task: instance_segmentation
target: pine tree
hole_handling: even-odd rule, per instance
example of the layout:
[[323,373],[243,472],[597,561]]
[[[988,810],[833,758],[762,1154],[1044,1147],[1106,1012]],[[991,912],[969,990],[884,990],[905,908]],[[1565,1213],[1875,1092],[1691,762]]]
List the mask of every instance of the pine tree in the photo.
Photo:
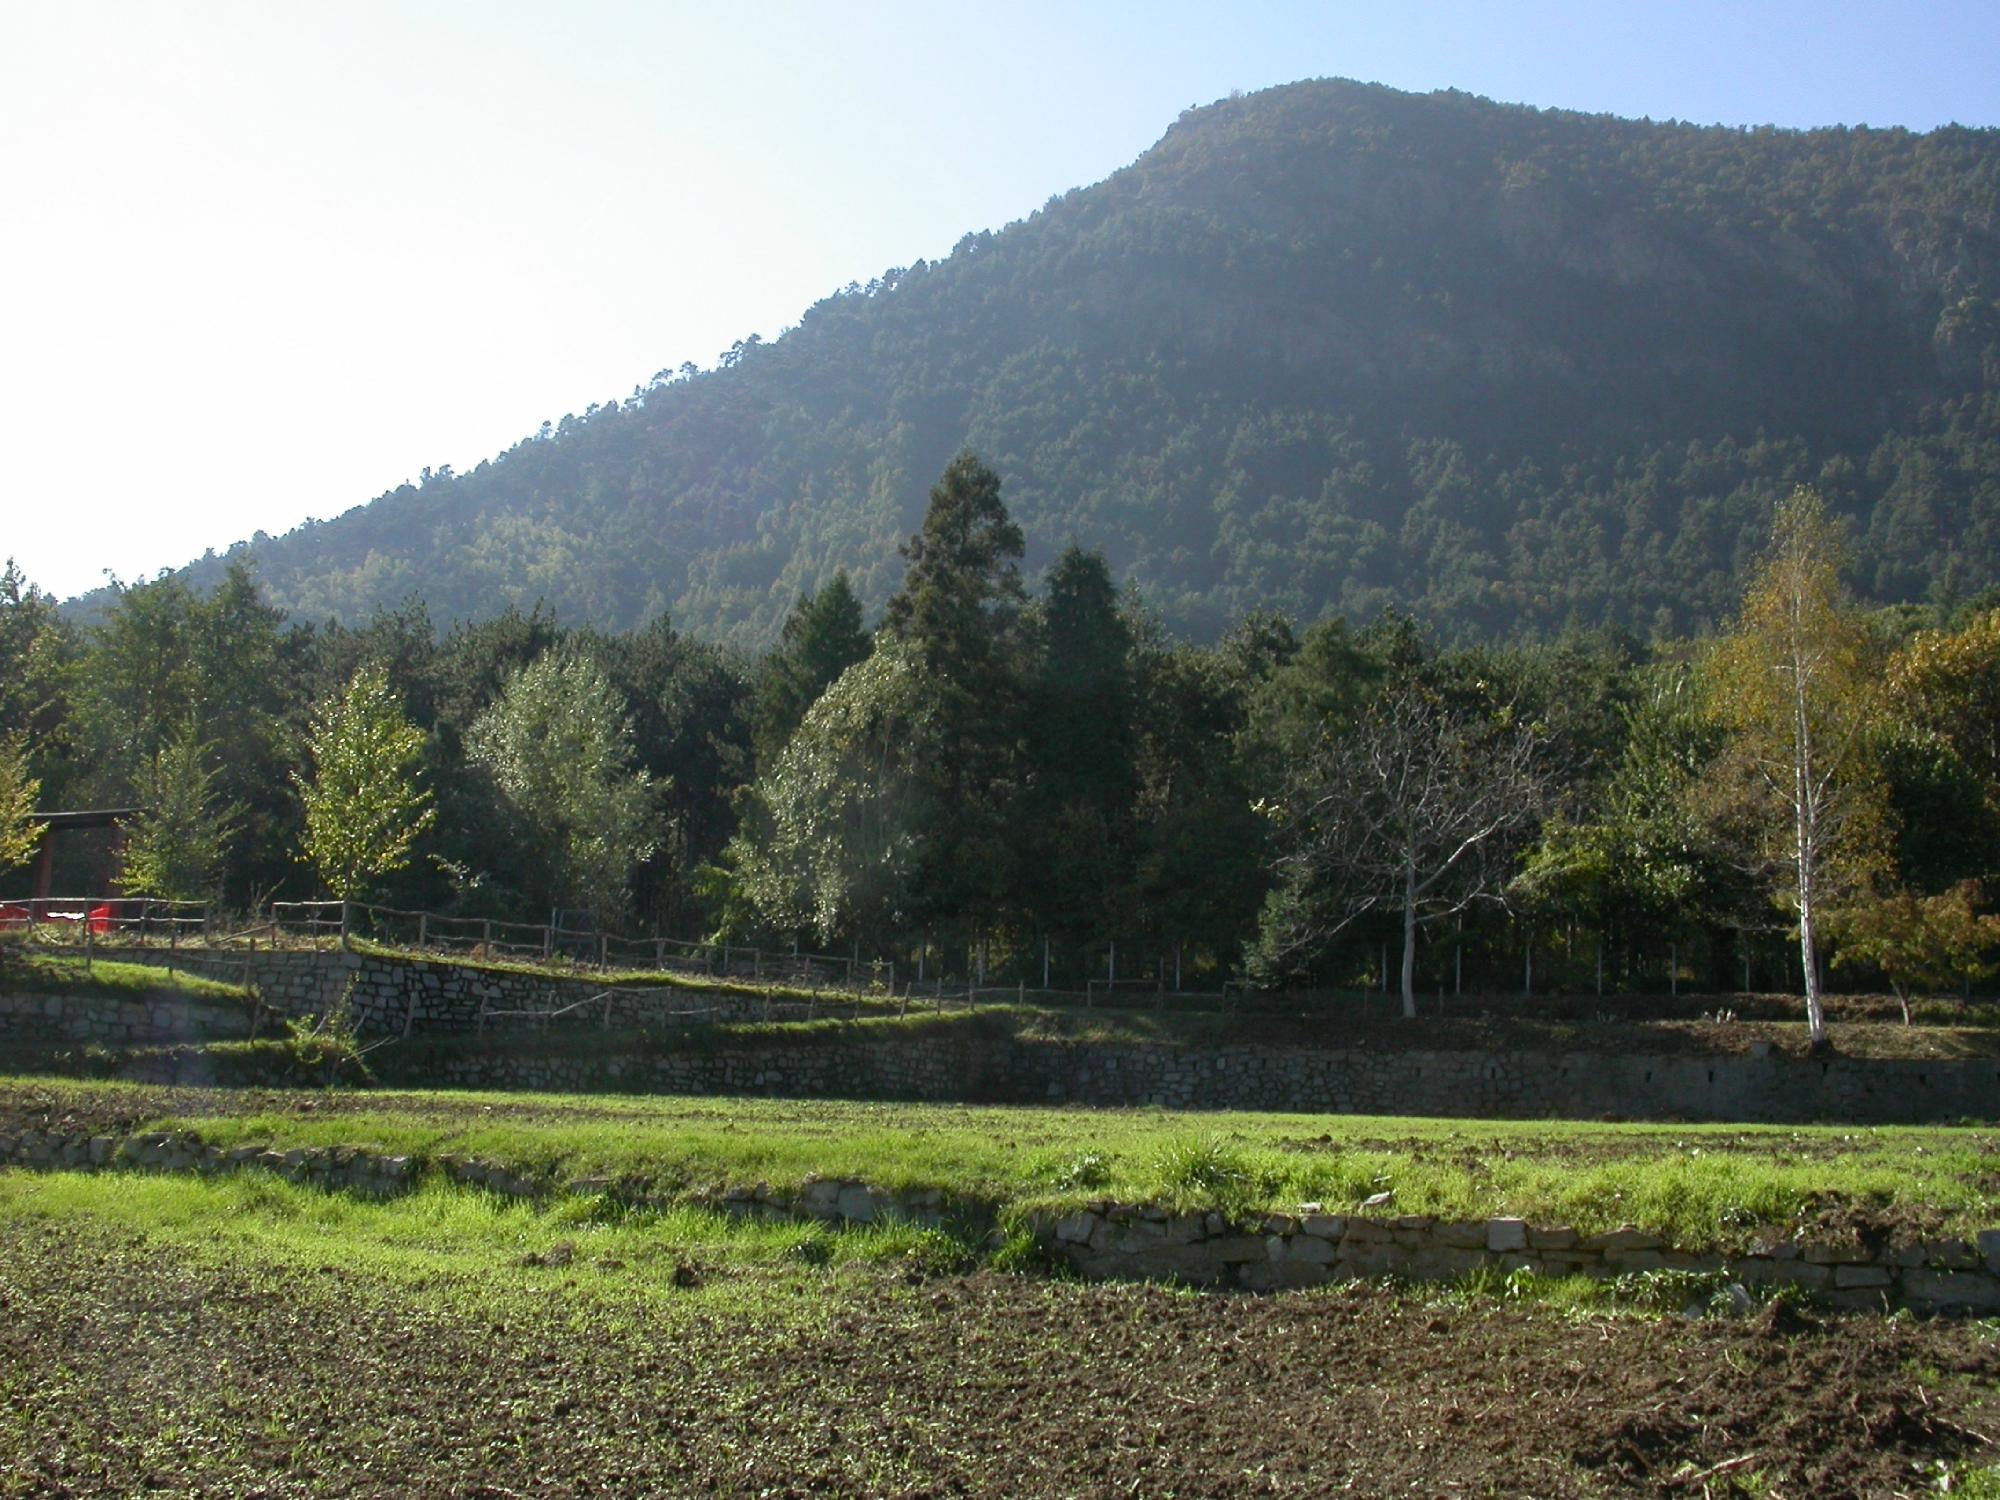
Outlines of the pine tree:
[[1018,781],[1020,712],[1019,611],[1025,597],[1018,572],[1024,538],[1002,504],[999,477],[968,452],[952,460],[933,489],[922,527],[901,550],[908,565],[903,587],[888,603],[885,629],[913,650],[936,708],[937,753],[922,771],[934,805],[945,810],[933,843],[933,859],[924,884],[924,915],[969,922],[975,934],[992,921],[1008,889],[1011,842],[1005,819]]
[[783,626],[780,643],[761,663],[756,681],[755,742],[759,765],[771,765],[811,707],[847,668],[868,657],[871,641],[862,624],[862,608],[845,570],[839,570],[818,592],[801,594]]
[[1118,913],[1131,884],[1136,837],[1135,700],[1131,629],[1121,613],[1118,595],[1102,555],[1070,546],[1050,571],[1047,596],[1037,610],[1027,703],[1028,812],[1018,824],[1023,851],[1021,904],[1047,927],[1072,938],[1119,938]]

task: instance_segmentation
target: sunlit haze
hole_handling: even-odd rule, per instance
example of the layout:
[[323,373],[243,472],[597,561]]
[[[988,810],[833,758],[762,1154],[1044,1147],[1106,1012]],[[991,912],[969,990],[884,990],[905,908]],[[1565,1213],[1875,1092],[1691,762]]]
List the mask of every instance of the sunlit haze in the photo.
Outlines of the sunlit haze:
[[1879,5],[1011,5],[39,4],[15,0],[1,51],[0,385],[11,449],[0,479],[0,546],[43,588],[68,596],[115,574],[129,579],[362,503],[433,465],[471,466],[563,414],[618,397],[686,360],[705,367],[747,334],[775,337],[817,298],[1026,215],[1055,193],[1102,178],[1144,151],[1187,106],[1304,77],[1345,76],[1416,90],[1454,87],[1508,101],[1696,122],[1936,126],[2000,122],[2000,8],[1987,4]]

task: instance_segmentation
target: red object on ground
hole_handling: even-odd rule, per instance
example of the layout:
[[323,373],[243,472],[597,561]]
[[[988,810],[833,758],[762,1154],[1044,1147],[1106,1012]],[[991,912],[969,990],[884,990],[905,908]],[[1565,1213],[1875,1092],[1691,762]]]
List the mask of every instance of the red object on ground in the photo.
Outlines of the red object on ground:
[[115,930],[117,915],[115,904],[107,902],[90,909],[88,915],[89,930],[94,934],[105,934]]
[[13,904],[0,904],[0,931],[30,926],[32,922],[32,914],[27,906]]

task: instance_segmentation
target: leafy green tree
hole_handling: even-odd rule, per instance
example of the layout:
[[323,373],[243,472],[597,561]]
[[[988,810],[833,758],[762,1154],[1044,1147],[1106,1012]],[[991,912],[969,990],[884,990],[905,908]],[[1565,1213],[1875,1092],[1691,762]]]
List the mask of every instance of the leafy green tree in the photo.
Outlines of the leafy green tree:
[[1819,915],[1847,890],[1858,889],[1879,864],[1883,827],[1879,780],[1872,751],[1877,719],[1877,667],[1867,634],[1838,578],[1845,551],[1817,493],[1800,488],[1776,511],[1771,547],[1746,591],[1736,629],[1716,642],[1705,668],[1714,711],[1729,733],[1728,750],[1743,811],[1777,877],[1778,896],[1796,919],[1810,1035],[1816,1047],[1826,1040],[1819,967]]
[[737,826],[733,795],[751,776],[751,686],[737,653],[682,635],[663,615],[641,630],[624,637],[579,636],[578,645],[596,656],[631,709],[634,761],[652,777],[662,818],[659,851],[638,872],[634,897],[665,929],[696,930],[707,924],[695,887],[697,871],[716,858]]
[[78,742],[74,699],[78,652],[76,634],[59,613],[55,600],[31,584],[10,559],[0,571],[0,736],[21,735],[28,768],[41,781],[54,806],[61,806],[70,784],[80,778],[85,760]]
[[307,699],[315,652],[310,630],[284,628],[284,615],[265,601],[246,564],[237,559],[209,594],[201,595],[179,579],[164,578],[124,588],[91,636],[77,681],[79,742],[93,746],[92,772],[77,789],[85,796],[119,801],[135,794],[169,740],[190,734],[208,749],[217,801],[234,809],[226,868],[238,897],[273,887],[297,870],[293,856],[299,812],[287,774],[295,761],[293,720]]
[[29,773],[25,750],[18,737],[0,737],[0,873],[27,862],[37,851],[45,826],[34,818],[40,788],[39,780]]
[[1887,701],[1893,724],[1884,741],[1891,811],[1895,814],[1897,866],[1904,885],[1937,894],[1967,878],[1984,879],[2000,873],[2000,608],[1976,611],[1956,630],[1920,630],[1890,659],[1887,675]]
[[848,669],[869,655],[870,637],[863,627],[862,607],[844,568],[816,592],[801,594],[783,625],[778,646],[763,659],[756,674],[755,743],[759,766],[771,765],[812,704]]
[[885,625],[898,638],[913,642],[932,675],[974,695],[1007,669],[1005,651],[1016,614],[1024,598],[1018,567],[1024,545],[1021,529],[1006,514],[999,476],[968,452],[952,460],[933,489],[921,528],[899,549],[907,564],[903,585],[887,605]]
[[811,708],[776,760],[751,790],[742,827],[726,855],[740,906],[770,931],[811,930],[823,943],[850,936],[881,946],[904,933],[913,922],[944,816],[931,774],[937,756],[937,694],[914,647],[892,638],[847,671]]
[[2000,916],[1979,914],[1976,909],[1978,890],[1970,881],[1942,893],[1925,897],[1903,889],[1881,896],[1871,894],[1833,913],[1830,926],[1839,944],[1834,966],[1863,965],[1879,970],[1898,998],[1905,1025],[1911,1024],[1910,994],[1914,991],[1936,991],[1981,980],[1993,971],[1987,955],[2000,948]]
[[1599,772],[1594,757],[1573,764],[1579,773],[1569,778],[1572,804],[1547,821],[1513,885],[1510,896],[1530,913],[1575,919],[1603,934],[1610,945],[1640,933],[1671,935],[1678,929],[1716,916],[1729,900],[1728,864],[1700,813],[1697,790],[1716,751],[1716,734],[1700,714],[1690,674],[1683,664],[1666,664],[1643,673],[1638,699],[1624,709],[1625,742],[1602,785],[1589,786]]
[[201,736],[192,718],[167,738],[142,767],[135,786],[143,808],[127,828],[122,885],[128,893],[181,902],[213,898],[242,814],[241,806],[218,797],[220,774],[211,746]]
[[632,867],[651,856],[656,846],[655,786],[646,772],[632,767],[631,725],[625,702],[597,663],[577,652],[560,649],[536,659],[508,681],[493,704],[473,723],[467,742],[469,759],[489,774],[521,837],[521,852],[536,863],[533,890],[566,905],[587,907],[602,921],[624,912]]
[[318,707],[305,735],[311,775],[293,777],[304,806],[303,858],[317,869],[327,889],[342,901],[361,897],[377,877],[405,867],[417,838],[436,820],[430,792],[419,785],[419,769],[427,736],[409,722],[382,666],[358,669],[344,690]]

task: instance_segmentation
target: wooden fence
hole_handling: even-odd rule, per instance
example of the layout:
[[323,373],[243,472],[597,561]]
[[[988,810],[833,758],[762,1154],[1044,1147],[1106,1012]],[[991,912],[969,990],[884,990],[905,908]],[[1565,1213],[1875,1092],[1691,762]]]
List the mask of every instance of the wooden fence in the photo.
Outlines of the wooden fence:
[[556,922],[533,924],[399,909],[352,902],[272,902],[271,920],[281,932],[314,940],[358,938],[411,951],[567,965],[590,969],[680,973],[806,988],[836,988],[857,992],[894,992],[896,982],[894,963],[845,956],[658,937],[630,938],[596,929],[569,927]]

